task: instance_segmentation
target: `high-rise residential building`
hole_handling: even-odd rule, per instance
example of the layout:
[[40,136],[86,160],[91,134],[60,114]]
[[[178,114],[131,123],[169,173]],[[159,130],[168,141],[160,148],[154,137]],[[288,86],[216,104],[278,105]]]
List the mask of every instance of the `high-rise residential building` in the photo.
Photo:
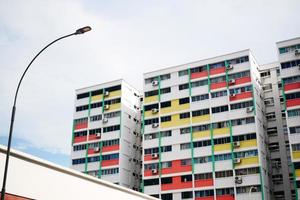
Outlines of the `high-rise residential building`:
[[270,199],[269,168],[267,163],[268,153],[266,147],[267,139],[264,126],[265,118],[264,94],[260,78],[259,67],[250,50],[242,51],[156,71],[144,74],[144,89],[143,124],[143,175],[142,192],[165,200],[190,199],[204,200],[263,199]]
[[85,173],[120,185],[131,189],[138,190],[140,185],[141,157],[142,152],[141,147],[141,137],[140,133],[141,129],[141,99],[140,92],[122,80],[114,81],[97,85],[76,90],[73,130],[71,159],[72,157],[72,168]]
[[293,181],[295,190],[294,194],[298,200],[299,199],[300,177],[300,113],[300,38],[290,39],[291,40],[282,41],[277,43],[278,54],[278,58],[280,66],[280,73],[282,81],[282,93],[284,105],[283,108],[286,118],[286,129],[288,134],[290,153],[292,164],[291,166],[292,170]]

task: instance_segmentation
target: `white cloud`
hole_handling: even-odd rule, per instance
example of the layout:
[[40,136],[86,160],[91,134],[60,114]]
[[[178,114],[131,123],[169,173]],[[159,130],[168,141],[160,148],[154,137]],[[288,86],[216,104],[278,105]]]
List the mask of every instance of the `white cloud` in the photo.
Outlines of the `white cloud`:
[[282,0],[271,1],[249,0],[244,1],[230,0],[226,1],[222,0],[180,1],[136,1],[124,2],[112,1],[108,2],[90,1],[39,1],[35,0],[23,1],[1,1],[0,12],[0,112],[0,134],[4,136],[8,131],[11,105],[14,89],[21,74],[30,60],[44,45],[61,35],[69,33],[82,26],[91,25],[94,31],[82,35],[66,39],[52,46],[37,59],[24,80],[20,93],[15,126],[15,136],[28,141],[36,147],[53,152],[69,153],[70,149],[74,96],[74,89],[120,78],[124,78],[141,89],[142,85],[142,73],[160,68],[184,63],[217,55],[248,48],[252,48],[254,53],[261,63],[276,60],[275,42],[292,37],[300,36],[300,19],[297,12],[300,5],[299,1],[295,0],[286,1]]

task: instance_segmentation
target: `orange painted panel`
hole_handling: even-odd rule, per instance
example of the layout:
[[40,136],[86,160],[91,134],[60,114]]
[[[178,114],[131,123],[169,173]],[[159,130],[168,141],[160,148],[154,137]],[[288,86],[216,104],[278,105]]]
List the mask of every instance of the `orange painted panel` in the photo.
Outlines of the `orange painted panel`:
[[119,159],[115,159],[113,160],[105,160],[101,162],[101,166],[104,167],[105,166],[118,165],[119,163]]
[[252,97],[252,93],[250,90],[249,92],[245,92],[238,94],[237,93],[234,97],[230,97],[230,101],[240,100],[243,99]]
[[225,66],[223,67],[212,69],[210,71],[210,75],[220,74],[221,73],[225,73],[226,69]]
[[287,91],[296,89],[300,89],[300,82],[295,82],[297,83],[292,83],[284,85],[284,90]]
[[299,106],[300,104],[300,98],[295,98],[297,99],[291,99],[286,101],[286,106],[288,107]]
[[208,72],[206,71],[201,71],[203,72],[192,73],[191,75],[191,79],[194,79],[203,77],[207,77],[208,76]]
[[102,152],[106,152],[119,150],[119,145],[117,144],[118,145],[106,146],[102,148]]
[[161,186],[161,190],[174,190],[179,189],[192,188],[192,181],[185,182],[181,182],[181,177],[179,176],[175,176],[177,177],[173,177],[173,183],[167,184],[162,184]]
[[170,168],[163,168],[162,170],[162,174],[169,174],[181,172],[185,172],[192,171],[192,166],[190,165],[185,166],[181,166],[181,160],[176,160],[172,161],[172,167]]
[[211,89],[211,90],[225,87],[227,86],[226,81],[225,82],[213,83],[212,83],[210,87]]
[[196,197],[195,200],[214,200],[214,197],[212,196],[208,197]]
[[213,179],[204,179],[200,180],[195,180],[195,187],[200,187],[213,186]]
[[78,136],[80,137],[75,137],[74,139],[74,143],[84,142],[87,141],[87,136]]
[[237,85],[251,82],[251,77],[241,77],[243,78],[239,78],[235,79],[235,81],[234,85]]
[[97,140],[101,138],[102,137],[97,137],[96,134],[92,134],[94,135],[89,135],[88,138],[89,142],[91,140]]
[[234,195],[219,195],[221,196],[216,196],[216,200],[234,200]]
[[151,154],[148,154],[144,156],[144,161],[157,160],[158,158],[159,157],[153,158]]
[[76,124],[74,129],[76,130],[81,129],[87,128],[88,127],[88,123],[86,122],[82,123]]
[[5,200],[30,200],[32,199],[28,198],[16,195],[5,193]]

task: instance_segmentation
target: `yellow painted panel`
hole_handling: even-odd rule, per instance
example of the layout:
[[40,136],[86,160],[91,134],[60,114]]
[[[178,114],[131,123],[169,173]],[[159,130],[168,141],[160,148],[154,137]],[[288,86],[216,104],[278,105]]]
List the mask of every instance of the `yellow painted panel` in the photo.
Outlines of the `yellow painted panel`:
[[210,137],[210,131],[209,130],[207,131],[203,131],[193,132],[193,139],[202,138],[206,137]]
[[161,128],[164,128],[175,127],[189,124],[190,120],[189,118],[181,119],[179,118],[179,114],[174,114],[176,115],[172,115],[171,121],[166,122],[162,122],[161,124]]
[[121,90],[117,90],[117,91],[110,92],[108,96],[106,97],[109,98],[119,96],[121,96]]
[[235,165],[237,166],[242,166],[246,165],[257,164],[259,163],[258,156],[252,156],[254,157],[241,158],[241,162],[238,164]]
[[192,119],[192,123],[197,123],[205,121],[209,121],[210,119],[210,115],[208,114],[209,115],[205,115],[194,117]]
[[109,110],[111,110],[120,109],[121,105],[121,103],[116,103],[118,104],[111,104]]
[[91,101],[98,101],[102,100],[103,96],[104,95],[95,95],[97,96],[92,96],[91,99]]
[[300,169],[296,169],[295,172],[296,177],[300,177]]
[[241,141],[240,143],[240,147],[238,148],[244,148],[253,147],[257,146],[257,140],[256,139],[252,139],[252,140]]
[[158,112],[153,114],[151,110],[145,112],[145,117],[149,117],[158,115]]
[[223,127],[225,128],[214,129],[213,132],[214,137],[215,136],[219,135],[223,135],[228,134],[229,136],[230,132],[230,129],[227,127]]
[[155,102],[153,101],[158,101],[158,97],[156,94],[155,96],[145,97],[144,102],[146,103]]
[[189,103],[180,105],[179,102],[179,101],[180,100],[176,99],[171,101],[171,105],[170,107],[162,108],[160,112],[161,114],[165,114],[178,111],[189,109],[190,105]]
[[227,144],[222,144],[214,145],[214,151],[222,151],[231,150],[231,144],[229,143],[225,143]]
[[292,154],[293,155],[293,159],[300,159],[300,151],[293,151]]

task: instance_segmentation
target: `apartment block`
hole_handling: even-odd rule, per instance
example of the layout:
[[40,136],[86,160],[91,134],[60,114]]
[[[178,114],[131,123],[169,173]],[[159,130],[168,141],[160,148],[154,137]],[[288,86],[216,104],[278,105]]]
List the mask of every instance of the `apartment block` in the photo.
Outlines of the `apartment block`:
[[300,177],[300,113],[300,38],[290,39],[291,40],[282,41],[277,43],[278,55],[278,59],[280,66],[280,73],[282,81],[282,93],[284,105],[283,108],[286,118],[286,127],[288,135],[289,140],[290,154],[292,163],[291,167],[293,172],[292,174],[293,178],[294,188],[296,188],[294,192],[296,199],[299,199]]
[[164,200],[191,199],[203,200],[264,199],[270,199],[269,170],[267,161],[268,153],[266,148],[267,138],[265,132],[265,116],[264,95],[260,75],[259,67],[250,50],[245,50],[238,52],[151,72],[144,74],[144,102],[142,115],[143,153],[143,167],[142,171],[143,181],[140,187],[144,193]]
[[72,162],[72,168],[82,172],[117,184],[135,190],[139,190],[141,169],[141,156],[142,152],[141,141],[141,97],[140,92],[135,89],[123,80],[114,81],[97,85],[76,90],[75,106],[74,111],[74,118],[72,140],[72,150],[71,154]]

